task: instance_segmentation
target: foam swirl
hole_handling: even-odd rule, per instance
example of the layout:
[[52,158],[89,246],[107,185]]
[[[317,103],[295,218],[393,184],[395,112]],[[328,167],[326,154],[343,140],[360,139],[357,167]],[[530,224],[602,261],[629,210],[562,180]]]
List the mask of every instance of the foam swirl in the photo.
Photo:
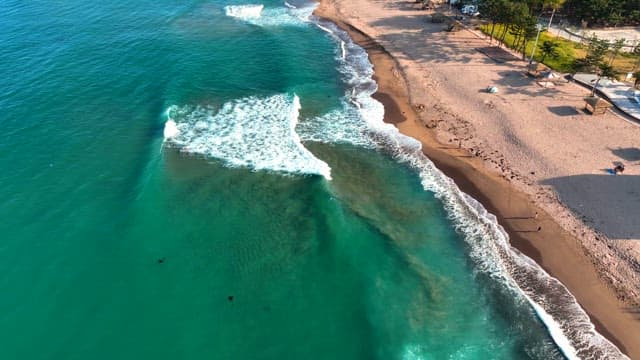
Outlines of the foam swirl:
[[225,7],[225,14],[230,17],[233,17],[241,19],[251,19],[260,18],[262,11],[264,7],[263,5],[230,5]]
[[227,166],[296,174],[315,174],[331,179],[329,166],[305,148],[296,132],[300,107],[300,102],[298,96],[277,95],[266,98],[250,97],[231,101],[223,105],[220,109],[204,106],[173,106],[168,109],[165,130],[165,142],[178,148],[183,152],[203,155],[222,160]]
[[226,15],[248,23],[254,25],[264,27],[295,26],[304,26],[309,24],[310,18],[315,6],[296,7],[285,2],[283,7],[266,8],[262,5],[241,5],[225,6],[225,13]]

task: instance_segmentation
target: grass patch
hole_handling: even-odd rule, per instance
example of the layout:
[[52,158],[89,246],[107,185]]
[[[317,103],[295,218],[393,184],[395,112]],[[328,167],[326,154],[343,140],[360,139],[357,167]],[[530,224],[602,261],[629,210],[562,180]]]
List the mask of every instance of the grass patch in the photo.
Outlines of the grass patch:
[[[578,42],[571,41],[559,37],[544,30],[541,32],[534,58],[536,61],[540,61],[542,57],[541,47],[544,41],[552,41],[558,44],[556,50],[559,55],[555,59],[548,55],[544,61],[544,64],[553,69],[560,72],[573,72],[573,64],[576,59],[584,58],[586,55],[586,47]],[[612,65],[617,72],[624,76],[628,72],[632,71],[635,65],[640,59],[638,56],[626,53],[620,53],[615,59]],[[511,34],[507,32],[505,39],[505,45],[512,49],[516,38]],[[529,59],[532,52],[535,38],[527,43],[526,52],[526,58]],[[494,37],[500,35],[504,29],[505,25],[501,24],[496,24],[494,33]],[[480,29],[489,36],[491,29],[491,24],[481,25]],[[604,58],[608,59],[611,53]]]

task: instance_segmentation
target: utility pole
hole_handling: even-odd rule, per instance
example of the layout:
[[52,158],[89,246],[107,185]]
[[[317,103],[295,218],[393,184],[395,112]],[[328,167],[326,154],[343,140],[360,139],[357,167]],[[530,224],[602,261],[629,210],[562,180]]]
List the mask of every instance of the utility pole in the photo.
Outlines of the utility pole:
[[556,11],[555,6],[552,11],[552,13],[547,28],[551,29],[551,28],[553,17]]
[[543,28],[543,27],[540,23],[536,24],[537,33],[536,37],[532,51],[531,58],[530,56],[529,64],[532,64],[536,49],[539,38],[540,33]]

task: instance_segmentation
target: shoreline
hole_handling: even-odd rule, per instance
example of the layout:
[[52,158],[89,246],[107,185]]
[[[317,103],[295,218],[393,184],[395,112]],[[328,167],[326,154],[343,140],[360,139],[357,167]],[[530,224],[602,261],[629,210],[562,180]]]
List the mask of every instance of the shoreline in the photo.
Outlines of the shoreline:
[[[640,346],[635,342],[640,331],[640,324],[621,307],[615,293],[603,283],[596,269],[585,254],[578,239],[568,232],[543,209],[532,201],[529,196],[504,178],[490,171],[480,158],[461,147],[454,147],[439,140],[436,133],[421,117],[421,109],[414,104],[405,72],[395,57],[373,37],[369,35],[336,10],[332,0],[321,0],[314,14],[333,23],[350,34],[353,40],[366,50],[374,67],[374,79],[378,85],[378,91],[372,96],[385,106],[385,122],[394,124],[400,132],[421,141],[423,153],[447,176],[453,179],[460,189],[481,203],[490,213],[494,214],[509,236],[509,241],[513,247],[534,260],[541,268],[564,284],[589,316],[597,331],[631,358],[640,358]],[[542,231],[522,231],[522,225],[534,228],[541,225]],[[508,221],[515,214],[522,216],[522,221],[518,223]]]

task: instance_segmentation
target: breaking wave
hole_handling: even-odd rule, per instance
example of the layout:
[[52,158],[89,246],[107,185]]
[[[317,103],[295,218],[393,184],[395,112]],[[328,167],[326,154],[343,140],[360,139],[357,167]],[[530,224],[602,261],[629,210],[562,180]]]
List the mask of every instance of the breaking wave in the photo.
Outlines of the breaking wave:
[[307,119],[299,125],[299,132],[303,140],[334,144],[339,143],[346,143],[371,148],[385,148],[388,141],[395,142],[394,138],[386,135],[386,131],[396,128],[383,122],[384,112],[384,106],[371,96],[377,91],[377,84],[372,78],[374,74],[373,67],[365,50],[353,42],[346,33],[339,30],[331,23],[316,21],[316,25],[331,36],[341,46],[336,51],[335,57],[342,80],[347,86],[339,108],[321,116],[311,119]]
[[251,19],[260,18],[262,11],[264,7],[263,5],[231,5],[225,7],[225,14],[230,17],[233,17],[241,19]]
[[370,96],[377,90],[377,84],[372,80],[373,68],[366,51],[352,41],[347,33],[339,29],[332,23],[316,20],[317,26],[328,33],[340,45],[336,52],[336,59],[339,63],[339,69],[350,89],[344,95],[343,108],[312,120],[303,126],[305,139],[330,143],[342,142],[376,148],[391,154],[396,159],[407,164],[418,171],[425,190],[433,192],[442,202],[457,231],[462,234],[471,251],[477,270],[499,282],[517,298],[529,304],[547,328],[552,339],[568,359],[627,359],[618,348],[596,331],[588,316],[565,286],[547,273],[534,261],[510,245],[508,236],[494,215],[490,214],[480,203],[460,190],[453,181],[441,172],[422,152],[421,143],[400,133],[396,127],[383,121],[384,107]]
[[220,109],[204,106],[172,106],[167,111],[167,121],[165,125],[165,142],[178,148],[183,152],[202,155],[218,159],[230,167],[245,167],[255,170],[262,170],[295,174],[316,174],[331,180],[331,169],[326,163],[316,157],[304,147],[295,129],[298,122],[300,103],[298,96],[277,95],[265,98],[250,97],[231,101],[223,105]]
[[283,7],[268,8],[264,8],[264,5],[238,5],[225,7],[225,14],[230,17],[233,17],[251,24],[264,27],[291,26],[303,26],[309,24],[310,18],[315,6],[313,5],[302,7],[296,7],[285,2]]

